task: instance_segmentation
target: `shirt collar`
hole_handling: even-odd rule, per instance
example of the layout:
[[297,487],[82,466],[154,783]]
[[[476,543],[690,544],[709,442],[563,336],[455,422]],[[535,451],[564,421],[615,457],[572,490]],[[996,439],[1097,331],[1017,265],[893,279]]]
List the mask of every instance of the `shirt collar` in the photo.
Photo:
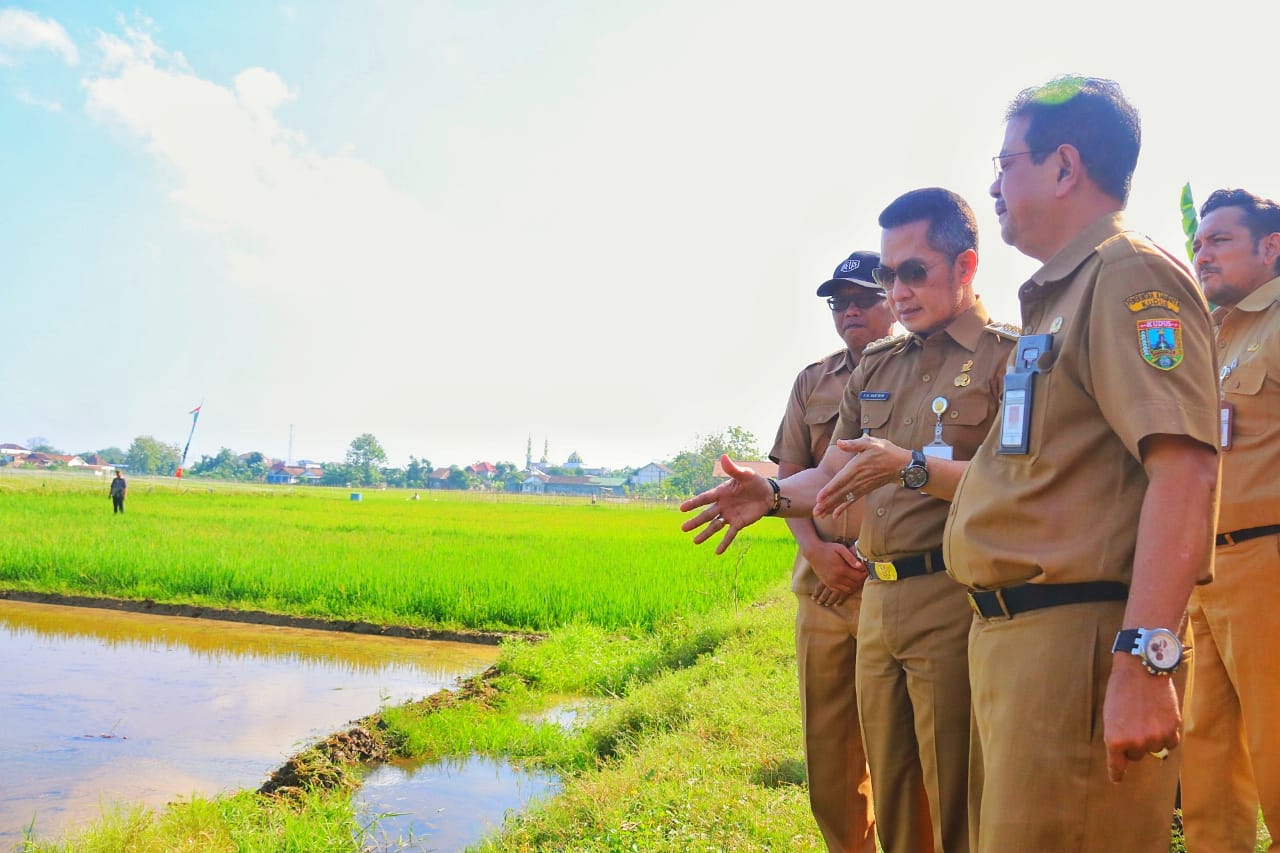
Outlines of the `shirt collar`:
[[833,354],[834,357],[829,357],[823,371],[823,375],[833,375],[845,371],[852,371],[855,366],[855,361],[852,353],[847,348],[837,353]]
[[1280,299],[1280,277],[1276,277],[1264,284],[1237,303],[1236,308],[1248,312],[1256,312],[1263,311],[1274,302]]
[[[990,317],[980,298],[975,297],[974,304],[949,322],[946,326],[933,333],[930,338],[945,334],[969,351],[975,351],[981,341],[981,335],[986,324],[990,322]],[[909,337],[907,344],[923,346],[929,340],[912,333]]]
[[1103,216],[1096,220],[1082,231],[1039,269],[1027,283],[1040,286],[1067,278],[1104,243],[1109,239],[1127,230],[1122,224],[1120,211],[1114,211]]

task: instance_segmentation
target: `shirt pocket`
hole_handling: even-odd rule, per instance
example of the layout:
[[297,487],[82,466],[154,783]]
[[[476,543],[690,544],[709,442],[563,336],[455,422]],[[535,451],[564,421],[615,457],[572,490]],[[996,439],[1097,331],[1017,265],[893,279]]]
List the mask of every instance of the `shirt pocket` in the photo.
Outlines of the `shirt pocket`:
[[1248,435],[1260,435],[1272,427],[1271,413],[1267,411],[1266,401],[1270,397],[1261,393],[1267,382],[1268,375],[1266,365],[1261,363],[1238,365],[1223,382],[1223,399],[1234,406],[1232,429],[1240,433]]
[[832,440],[840,409],[840,402],[809,403],[804,413],[804,422],[811,441],[810,451],[813,459],[820,460],[825,453]]
[[942,416],[943,434],[943,441],[952,446],[956,459],[970,459],[986,437],[995,414],[996,401],[986,393],[978,392],[971,392],[950,401],[948,409]]
[[861,412],[859,430],[870,430],[872,435],[882,437],[891,419],[893,411],[892,401],[886,400],[863,400],[861,406]]

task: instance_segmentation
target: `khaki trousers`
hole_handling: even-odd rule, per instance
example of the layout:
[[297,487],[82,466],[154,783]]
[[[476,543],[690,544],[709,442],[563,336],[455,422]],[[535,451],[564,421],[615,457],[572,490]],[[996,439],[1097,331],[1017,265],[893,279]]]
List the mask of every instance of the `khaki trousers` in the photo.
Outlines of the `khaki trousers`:
[[885,853],[967,853],[969,841],[967,779],[969,768],[970,709],[967,638],[972,615],[964,589],[943,572],[892,582],[868,580],[864,587],[858,642],[857,680],[860,719],[870,765],[878,834]]
[[1280,673],[1274,657],[1276,629],[1280,624],[1280,536],[1269,536],[1215,549],[1215,581],[1194,591],[1189,609],[1196,653],[1186,711],[1182,797],[1184,830],[1189,853],[1254,853],[1259,803],[1273,838],[1280,832]]
[[829,851],[843,853],[875,853],[874,825],[867,762],[858,725],[854,668],[858,652],[857,633],[861,597],[857,594],[840,606],[824,607],[805,594],[797,593],[798,606],[795,632],[805,751],[811,808]]
[[[1183,752],[1175,748],[1164,762],[1150,757],[1129,765],[1122,783],[1109,782],[1103,728],[1103,704],[1113,656],[1111,650],[1123,618],[1124,601],[1066,605],[1023,613],[1006,620],[974,620],[969,645],[974,718],[974,759],[982,772],[976,853],[1011,853],[1015,851],[1052,851],[1056,853],[1168,853],[1171,841],[1171,820]],[[1188,666],[1173,677],[1181,692]]]

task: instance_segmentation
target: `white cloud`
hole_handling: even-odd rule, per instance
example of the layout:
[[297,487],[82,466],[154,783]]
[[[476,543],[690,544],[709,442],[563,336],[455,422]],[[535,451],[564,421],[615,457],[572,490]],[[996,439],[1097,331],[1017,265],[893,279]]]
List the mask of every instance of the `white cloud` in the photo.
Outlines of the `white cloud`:
[[55,20],[42,17],[30,11],[14,8],[0,9],[0,64],[15,64],[14,53],[38,50],[49,50],[62,58],[67,64],[74,65],[79,61],[77,48],[63,27]]
[[13,96],[21,103],[32,106],[52,112],[63,112],[62,104],[58,100],[40,98],[26,89],[16,89]]

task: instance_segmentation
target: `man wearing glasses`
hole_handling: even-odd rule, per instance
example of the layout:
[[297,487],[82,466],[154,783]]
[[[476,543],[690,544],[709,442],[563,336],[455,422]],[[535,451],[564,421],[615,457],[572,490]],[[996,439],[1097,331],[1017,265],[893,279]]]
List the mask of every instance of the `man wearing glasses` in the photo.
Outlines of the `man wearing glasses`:
[[1113,81],[1064,77],[1024,91],[1011,103],[992,193],[1004,240],[1044,265],[1019,289],[1024,328],[1005,380],[1000,421],[974,457],[956,492],[943,543],[949,572],[969,589],[976,616],[969,638],[975,761],[982,774],[976,851],[1111,851],[1167,853],[1179,765],[1179,692],[1180,628],[1192,586],[1210,578],[1216,501],[1218,417],[1212,334],[1205,300],[1184,267],[1120,223],[1140,147],[1139,116]]
[[[849,511],[838,524],[830,519],[790,518],[786,521],[799,547],[792,573],[792,589],[798,600],[795,635],[810,807],[830,852],[876,853],[868,769],[857,717],[857,694],[853,678],[856,663],[858,613],[866,570],[853,549],[861,514]],[[853,252],[817,290],[817,295],[825,298],[844,348],[801,370],[795,381],[769,458],[778,463],[780,478],[817,466],[829,447],[847,382],[866,345],[889,334],[893,321],[884,290],[872,277],[880,259],[876,252]]]
[[731,480],[684,503],[682,509],[707,508],[682,526],[687,531],[706,525],[693,539],[697,544],[724,530],[718,551],[722,553],[739,529],[765,515],[832,517],[837,521],[853,506],[862,505],[863,518],[856,546],[869,572],[859,617],[856,674],[860,723],[870,767],[878,837],[886,853],[967,851],[970,700],[965,643],[972,617],[963,588],[946,576],[940,547],[951,495],[962,472],[991,427],[998,409],[1004,368],[1016,336],[993,323],[972,287],[978,261],[976,222],[971,209],[958,195],[936,187],[907,192],[881,212],[881,260],[873,275],[889,294],[896,317],[909,333],[866,348],[848,383],[831,446],[818,467],[775,482],[725,462]]
[[1208,300],[1219,306],[1214,313],[1219,344],[1220,430],[1222,498],[1215,552],[1215,581],[1192,592],[1190,614],[1195,649],[1193,686],[1186,706],[1185,763],[1194,770],[1183,776],[1183,824],[1189,850],[1250,853],[1255,849],[1259,803],[1273,839],[1280,835],[1280,679],[1268,654],[1280,605],[1280,480],[1274,474],[1280,458],[1276,416],[1280,403],[1280,204],[1239,189],[1212,192],[1201,209],[1201,222],[1193,243],[1195,269]]

